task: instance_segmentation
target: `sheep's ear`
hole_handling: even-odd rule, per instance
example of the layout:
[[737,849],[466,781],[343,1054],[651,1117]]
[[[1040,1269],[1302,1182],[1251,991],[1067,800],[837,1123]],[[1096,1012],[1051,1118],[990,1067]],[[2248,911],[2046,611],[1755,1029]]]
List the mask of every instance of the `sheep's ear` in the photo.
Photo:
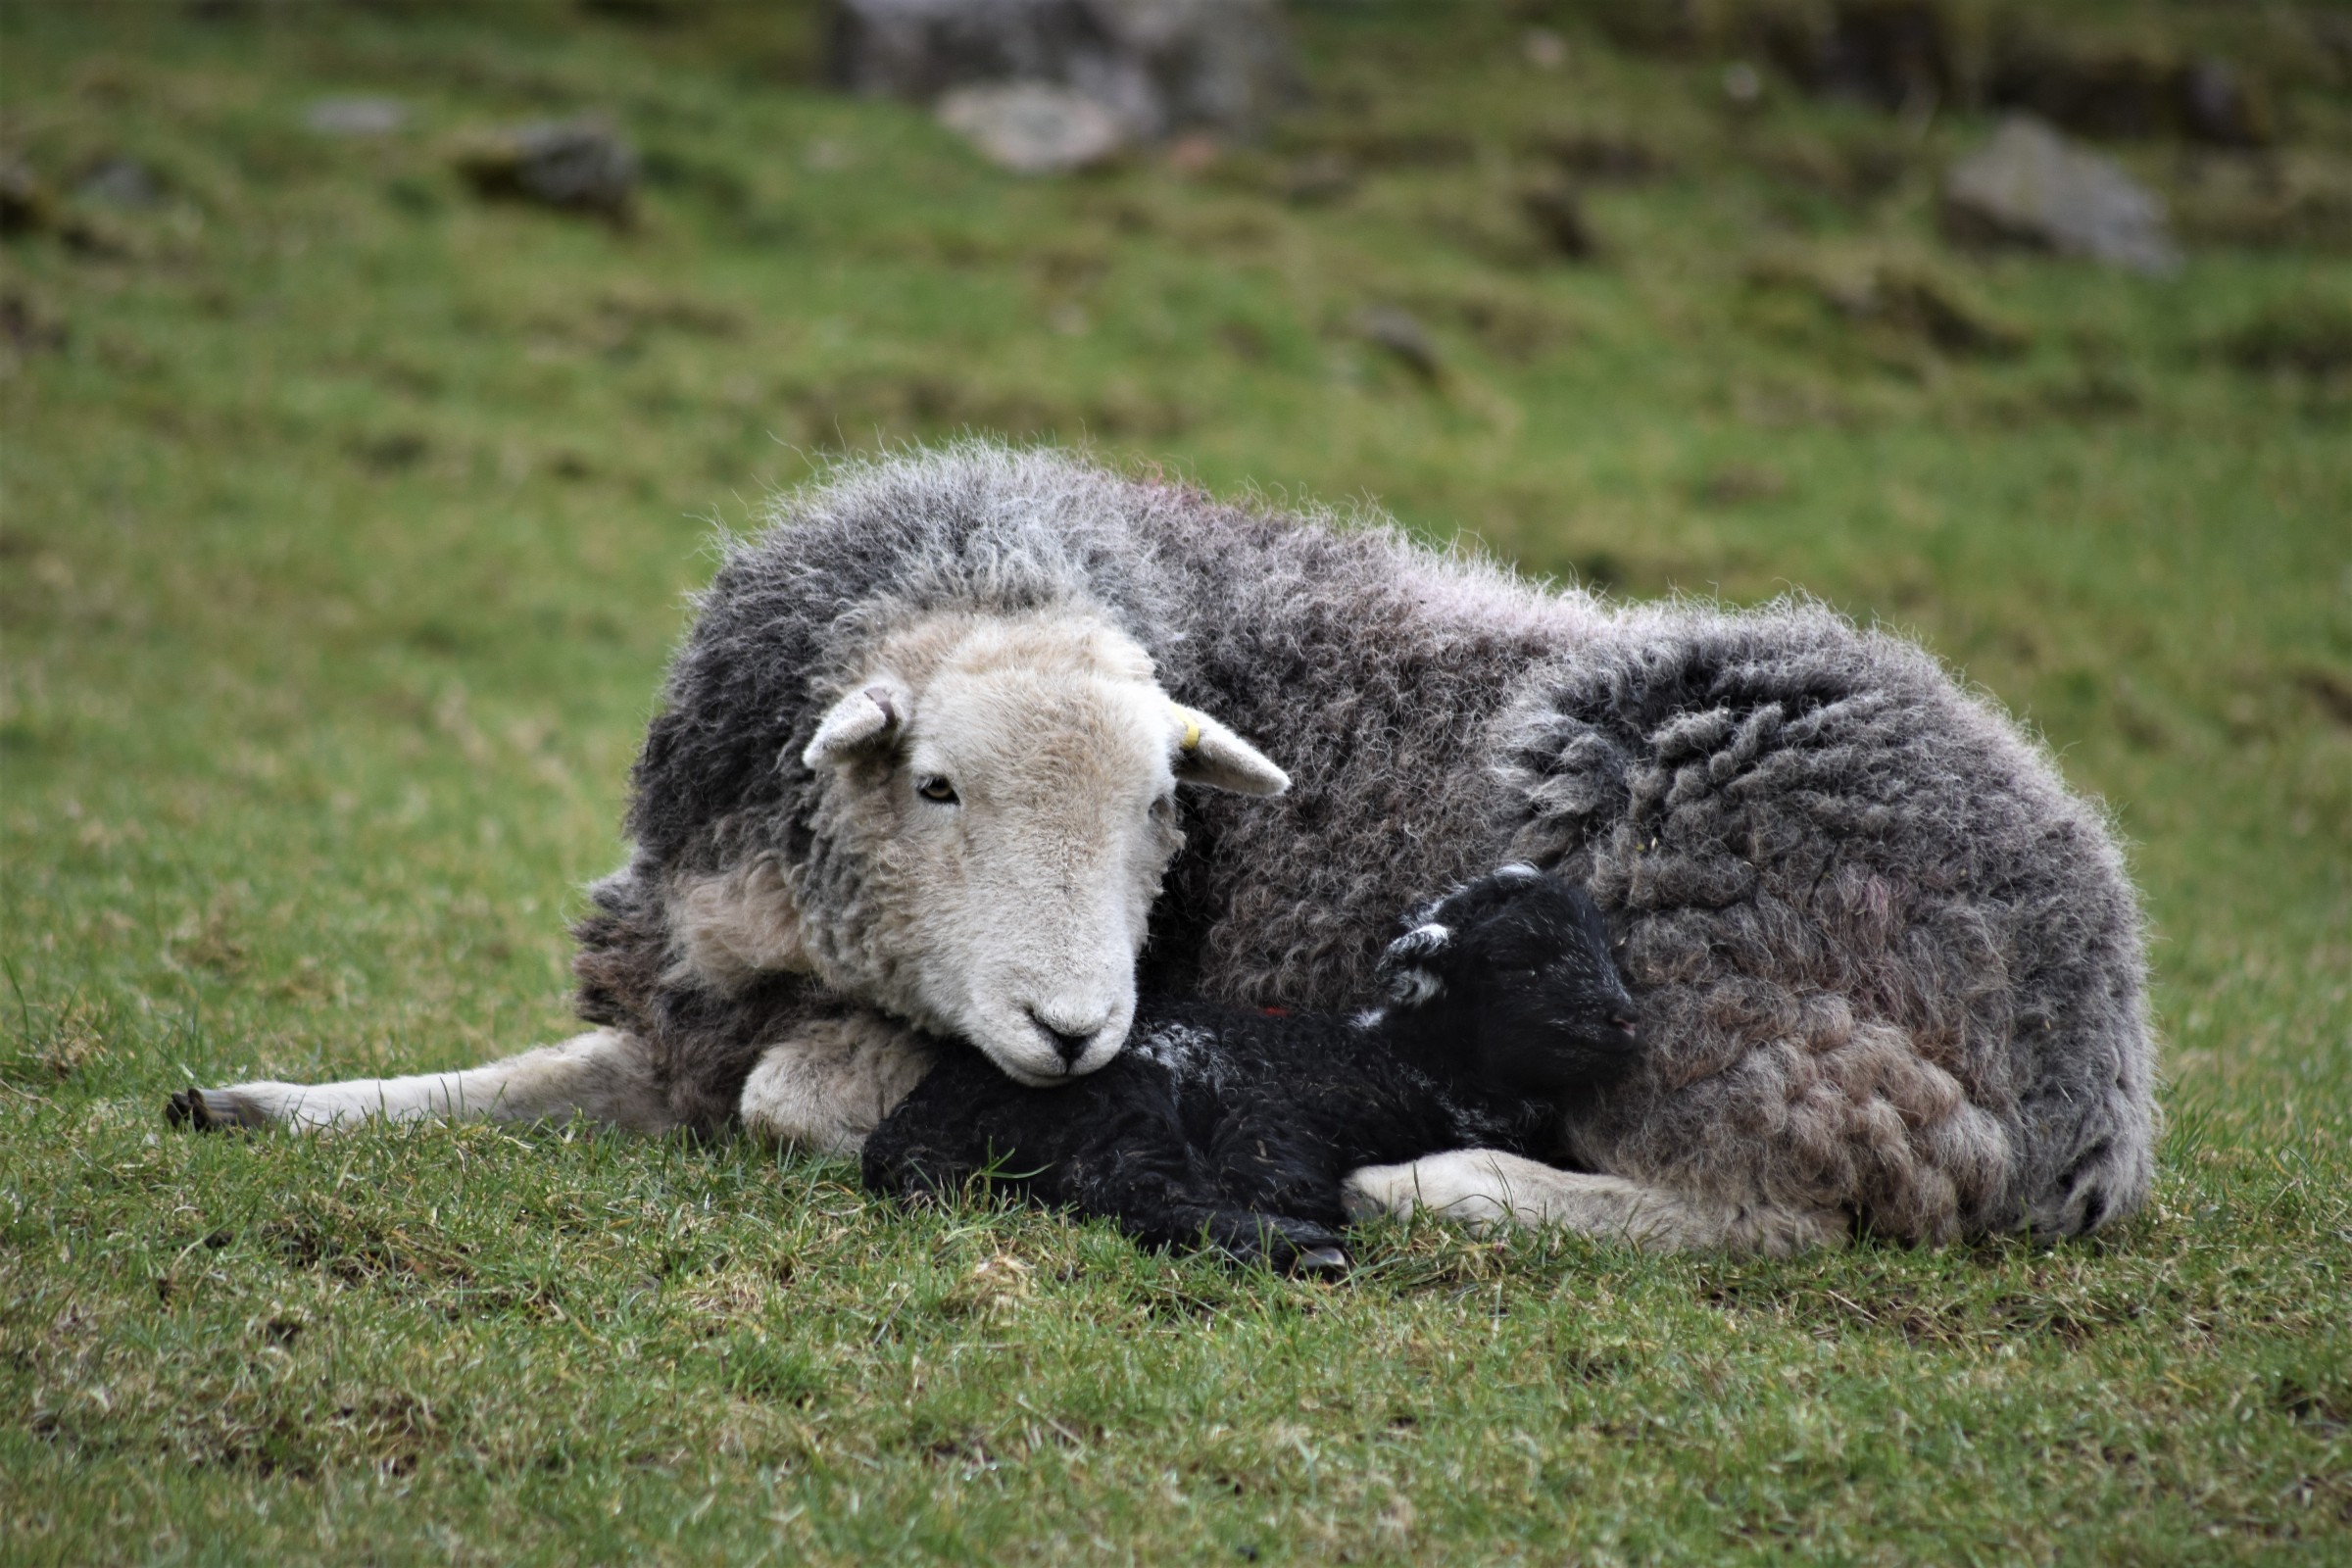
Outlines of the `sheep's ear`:
[[886,746],[906,723],[912,697],[906,685],[893,677],[883,676],[870,680],[842,698],[825,713],[814,736],[801,755],[803,762],[812,769],[838,765],[854,755]]
[[1285,771],[1222,724],[1196,710],[1171,705],[1174,733],[1173,771],[1179,782],[1200,784],[1250,795],[1276,796],[1288,790],[1291,780]]

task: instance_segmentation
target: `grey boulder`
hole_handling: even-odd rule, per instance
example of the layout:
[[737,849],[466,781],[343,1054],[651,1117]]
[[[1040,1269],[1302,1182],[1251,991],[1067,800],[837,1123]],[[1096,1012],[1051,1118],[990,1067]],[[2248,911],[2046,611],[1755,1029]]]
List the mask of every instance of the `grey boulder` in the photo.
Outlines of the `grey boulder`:
[[406,126],[410,117],[407,105],[395,98],[372,96],[323,98],[311,103],[304,116],[306,125],[317,134],[341,137],[374,137],[395,134]]
[[1964,242],[2030,246],[2150,274],[2177,271],[2181,257],[2171,235],[2164,202],[2108,159],[2075,146],[2044,122],[2023,115],[2005,120],[1985,146],[1956,162],[1947,174],[1941,197],[1945,230]]
[[622,227],[632,221],[640,163],[636,150],[608,120],[591,115],[564,122],[541,122],[514,127],[474,143],[459,153],[458,168],[478,194],[488,198],[517,200],[564,211],[594,215]]
[[1295,67],[1276,0],[832,0],[826,69],[833,84],[855,92],[930,103],[958,88],[1025,83],[1082,94],[1117,118],[1129,139],[1153,140],[1191,129],[1248,136],[1298,91]]
[[1102,164],[1119,153],[1129,142],[1127,127],[1117,115],[1086,94],[1071,89],[1035,81],[957,88],[941,97],[936,112],[941,122],[968,139],[986,158],[1001,167],[1023,174],[1063,172]]

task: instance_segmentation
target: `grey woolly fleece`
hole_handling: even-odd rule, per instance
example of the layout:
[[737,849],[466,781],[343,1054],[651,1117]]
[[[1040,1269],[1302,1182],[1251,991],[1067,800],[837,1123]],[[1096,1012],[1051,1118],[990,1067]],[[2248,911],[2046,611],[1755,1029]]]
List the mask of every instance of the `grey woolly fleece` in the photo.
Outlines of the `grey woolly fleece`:
[[2155,1122],[2139,915],[2121,855],[2096,810],[2067,790],[2046,755],[1918,648],[1797,600],[1740,612],[1683,603],[1619,608],[1414,545],[1389,529],[1221,504],[1182,484],[1123,477],[1064,456],[972,444],[850,466],[777,504],[771,528],[730,551],[675,662],[634,776],[632,864],[598,886],[577,960],[583,1014],[641,1036],[677,1110],[705,1127],[724,1122],[763,1040],[842,1001],[788,975],[720,997],[673,967],[662,893],[678,871],[715,871],[762,852],[809,861],[814,781],[797,758],[883,631],[932,610],[1058,610],[1105,617],[1148,649],[1169,693],[1263,746],[1296,781],[1279,800],[1192,798],[1183,851],[1154,908],[1142,984],[1234,1003],[1334,1009],[1363,1001],[1393,910],[1514,858],[1588,884],[1608,916],[1642,1015],[1649,1059],[1635,1080],[1573,1112],[1565,1142],[1581,1167],[1737,1201],[1845,1211],[1877,1233],[1925,1240],[2005,1229],[2085,1231],[2138,1207],[2150,1184]]

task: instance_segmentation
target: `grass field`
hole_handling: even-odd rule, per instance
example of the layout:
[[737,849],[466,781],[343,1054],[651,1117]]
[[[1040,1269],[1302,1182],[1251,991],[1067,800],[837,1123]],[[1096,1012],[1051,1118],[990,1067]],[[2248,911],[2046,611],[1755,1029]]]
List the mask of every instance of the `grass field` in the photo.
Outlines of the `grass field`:
[[[1314,99],[1266,148],[1043,183],[997,175],[916,111],[817,92],[807,18],[722,5],[651,28],[546,5],[0,6],[0,149],[61,194],[110,156],[151,172],[152,201],[77,198],[0,248],[0,1561],[1131,1560],[2352,1562],[2352,241],[2342,208],[2293,225],[2249,219],[2243,161],[2147,142],[2111,151],[2177,200],[2191,249],[2174,279],[1950,251],[1935,236],[1936,171],[1990,124],[1967,114],[1912,125],[1771,85],[1751,116],[1726,110],[1716,62],[1617,54],[1570,13],[1558,71],[1523,57],[1529,7],[1315,8],[1299,24]],[[467,1128],[233,1140],[167,1134],[163,1100],[184,1083],[455,1066],[567,1030],[565,919],[613,861],[624,772],[711,538],[837,452],[970,429],[1059,441],[1188,472],[1220,492],[1374,499],[1433,538],[1466,530],[1534,572],[1753,602],[1793,585],[1915,634],[2036,728],[2128,835],[2150,911],[2169,1122],[2154,1204],[2093,1244],[1861,1250],[1790,1262],[1650,1257],[1553,1236],[1492,1244],[1429,1223],[1369,1234],[1345,1284],[1301,1284],[1140,1254],[1104,1228],[977,1209],[905,1217],[865,1201],[850,1167],[759,1149]],[[469,196],[449,148],[488,125],[604,109],[648,155],[641,221],[629,231]],[[2352,91],[2289,8],[2082,4],[2082,24],[2222,42],[2273,76],[2291,140],[2275,163],[2324,192],[2352,177]],[[1516,201],[1557,137],[1636,137],[1660,172],[1586,193],[1598,260],[1548,256]],[[399,134],[337,141],[303,128],[314,97],[365,91],[413,107]],[[1363,334],[1368,307],[1409,311],[1439,357],[1425,377]],[[1979,324],[1973,338],[1853,302],[1911,290]],[[1296,171],[1343,159],[1350,179],[1302,201]]]

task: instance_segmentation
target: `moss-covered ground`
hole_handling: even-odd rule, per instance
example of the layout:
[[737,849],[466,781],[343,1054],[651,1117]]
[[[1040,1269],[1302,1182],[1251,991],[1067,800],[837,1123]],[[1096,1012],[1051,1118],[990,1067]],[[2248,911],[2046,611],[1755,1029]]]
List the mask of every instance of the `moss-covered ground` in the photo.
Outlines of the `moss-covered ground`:
[[[806,15],[715,5],[663,27],[553,6],[11,4],[0,10],[0,147],[57,198],[0,258],[0,1558],[9,1561],[2352,1561],[2352,274],[2338,191],[2352,151],[2345,71],[2292,8],[2082,5],[2083,24],[2219,41],[2271,80],[2288,144],[2261,160],[2143,142],[2111,150],[2179,204],[2189,260],[2171,279],[1947,248],[1935,225],[1936,172],[1991,122],[1809,102],[1772,73],[1752,110],[1726,101],[1720,59],[1626,55],[1561,6],[1562,63],[1524,37],[1542,8],[1322,6],[1298,23],[1314,100],[1265,146],[1039,182],[997,174],[917,111],[820,92]],[[1554,1236],[1489,1244],[1432,1224],[1374,1232],[1346,1283],[1300,1284],[1138,1253],[1106,1229],[974,1208],[905,1217],[864,1200],[850,1167],[762,1150],[476,1128],[205,1140],[165,1131],[163,1099],[184,1083],[455,1065],[565,1032],[565,918],[611,862],[625,768],[712,536],[839,451],[971,429],[1083,445],[1235,493],[1373,499],[1434,538],[1465,530],[1536,573],[1749,602],[1794,586],[1915,634],[2037,729],[2129,836],[2151,914],[2169,1125],[2153,1205],[2094,1243],[1857,1250],[1789,1262],[1650,1257]],[[604,110],[645,148],[648,183],[633,230],[473,198],[450,172],[450,146],[485,126]],[[1603,140],[1637,142],[1652,172],[1584,191],[1596,259],[1553,255],[1520,199]],[[414,112],[394,135],[332,139],[304,125],[317,97],[390,93]],[[1410,364],[1364,326],[1374,309],[1408,312],[1435,356]],[[106,158],[148,174],[75,196]]]

